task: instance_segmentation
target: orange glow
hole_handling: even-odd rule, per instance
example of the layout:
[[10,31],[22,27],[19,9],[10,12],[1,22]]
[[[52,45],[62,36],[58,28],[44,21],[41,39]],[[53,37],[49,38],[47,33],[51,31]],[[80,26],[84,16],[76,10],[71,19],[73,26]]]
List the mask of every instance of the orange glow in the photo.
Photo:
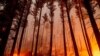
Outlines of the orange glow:
[[94,56],[100,56],[100,51],[94,51],[93,55],[94,53]]
[[17,53],[13,53],[15,54],[12,56],[18,56]]
[[25,52],[21,52],[20,55],[17,54],[19,53],[15,52],[13,55],[13,56],[31,56],[31,52],[29,51],[27,52],[23,51]]
[[[18,56],[18,54],[16,53],[14,53],[13,56]],[[20,56],[25,56],[24,53],[21,53]]]

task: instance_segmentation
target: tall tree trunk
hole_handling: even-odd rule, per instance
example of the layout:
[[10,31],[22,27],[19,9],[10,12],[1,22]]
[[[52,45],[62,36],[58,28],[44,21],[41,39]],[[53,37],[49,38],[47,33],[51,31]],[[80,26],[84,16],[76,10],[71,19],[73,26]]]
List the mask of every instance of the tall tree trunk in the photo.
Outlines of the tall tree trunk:
[[63,29],[63,36],[64,48],[64,56],[67,56],[66,45],[66,39],[65,34],[66,36],[65,31],[65,25],[64,21],[65,23],[64,18],[64,9],[63,11],[64,6],[63,8],[64,4],[62,0],[60,1],[61,3],[61,16]]
[[32,43],[31,50],[31,56],[32,56],[34,44],[34,38],[36,26],[36,19],[34,23],[33,35]]
[[37,24],[37,19],[38,7],[38,0],[36,0],[36,3],[35,8],[33,13],[34,17],[34,21],[35,19],[34,24],[33,37],[32,42],[31,51],[31,56],[34,55],[32,53],[34,53],[33,50],[33,48],[35,48],[34,44],[34,40],[35,32]]
[[40,10],[39,20],[38,29],[36,37],[36,42],[35,49],[34,56],[37,56],[37,52],[38,42],[40,30],[40,24],[41,20],[42,8]]
[[[1,44],[0,45],[0,56],[3,56],[6,45],[7,44],[8,36],[10,32],[10,30],[12,23],[15,13],[16,8],[18,1],[19,0],[8,0],[8,2],[6,6],[4,15],[0,18],[1,19],[5,19],[3,23],[4,24],[5,23],[7,24],[3,27],[1,27],[2,29],[2,31],[0,31]],[[4,30],[3,31],[3,29],[4,29]]]
[[70,14],[69,13],[69,9],[67,4],[67,0],[63,0],[65,4],[66,8],[66,12],[68,17],[68,19],[70,30],[71,35],[74,47],[75,53],[76,56],[79,56],[78,49],[75,39],[75,38],[72,27],[71,22]]
[[96,23],[94,17],[93,16],[93,12],[91,8],[90,1],[91,0],[83,0],[83,2],[85,6],[85,7],[87,10],[90,20],[93,30],[95,36],[98,44],[100,50],[100,33]]
[[[79,19],[81,26],[82,31],[85,42],[86,46],[89,56],[93,56],[92,51],[91,44],[89,40],[89,36],[87,34],[85,24],[84,20],[81,9],[81,4],[80,0],[76,0],[76,3],[77,13],[79,17]],[[77,5],[78,3],[79,5],[80,6]],[[78,11],[78,9],[79,9],[79,10]]]
[[92,51],[91,44],[89,40],[89,38],[87,34],[85,24],[84,20],[81,9],[80,5],[79,3],[79,7],[76,8],[80,10],[78,11],[79,19],[81,26],[82,31],[85,42],[89,56],[93,56]]
[[90,44],[88,33],[87,33],[85,24],[84,19],[82,13],[81,5],[80,2],[81,4],[80,0],[79,1],[79,8],[81,19],[81,21],[83,24],[84,31],[85,37],[84,39],[88,39],[85,41],[87,42],[87,46],[88,48],[87,49],[90,56],[93,56],[91,45],[91,42]]
[[27,2],[26,11],[27,11],[25,15],[23,16],[25,16],[24,20],[25,20],[23,24],[24,24],[21,35],[19,44],[18,51],[18,55],[20,55],[21,45],[22,45],[22,41],[24,34],[25,29],[27,24],[27,19],[31,5],[32,0],[28,1]]
[[18,24],[18,26],[16,30],[16,34],[15,35],[14,40],[11,51],[10,56],[13,56],[14,50],[15,48],[18,35],[21,23],[24,12],[25,7],[26,3],[26,2],[25,0],[24,7],[20,10],[22,10],[20,17]]
[[53,37],[53,17],[51,17],[51,22],[49,23],[51,23],[50,27],[51,25],[51,29],[50,40],[50,51],[49,56],[52,56],[52,49]]
[[53,28],[54,24],[53,26],[54,21],[53,19],[54,13],[53,14],[54,10],[53,4],[55,2],[52,0],[50,0],[50,6],[49,4],[50,8],[49,7],[50,11],[50,15],[51,19],[50,26],[51,27],[50,30],[51,31],[50,34],[50,45],[49,56],[52,56],[52,49],[53,37]]

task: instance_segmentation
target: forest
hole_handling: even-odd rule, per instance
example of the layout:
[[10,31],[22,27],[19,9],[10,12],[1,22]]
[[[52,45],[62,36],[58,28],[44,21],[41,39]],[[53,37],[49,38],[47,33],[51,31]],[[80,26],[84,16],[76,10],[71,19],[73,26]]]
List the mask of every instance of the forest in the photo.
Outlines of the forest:
[[100,0],[0,0],[0,56],[100,56]]

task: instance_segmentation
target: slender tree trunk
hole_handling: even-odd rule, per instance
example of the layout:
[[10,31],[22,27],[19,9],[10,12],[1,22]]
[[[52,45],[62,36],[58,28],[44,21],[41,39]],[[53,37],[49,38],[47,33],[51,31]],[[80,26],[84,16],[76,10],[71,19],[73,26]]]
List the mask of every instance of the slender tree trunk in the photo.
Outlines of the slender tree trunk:
[[22,31],[19,44],[18,51],[18,55],[20,55],[21,45],[22,45],[22,41],[24,34],[25,29],[27,24],[27,19],[29,12],[29,11],[31,4],[32,1],[30,0],[31,1],[27,1],[26,12],[27,10],[25,17],[24,21],[25,19],[24,24]]
[[53,36],[53,17],[51,17],[51,30],[50,41],[50,54],[48,55],[52,56],[52,48],[53,38],[52,40]]
[[32,42],[31,51],[31,56],[32,56],[34,44],[34,38],[36,26],[36,21],[35,19],[34,25],[33,36]]
[[74,47],[75,53],[76,56],[79,56],[78,49],[75,39],[75,38],[72,27],[71,22],[70,14],[69,13],[69,9],[67,5],[67,0],[63,0],[65,3],[67,16],[68,16],[68,19],[70,30],[71,35]]
[[61,1],[61,16],[63,29],[63,36],[64,48],[64,56],[67,56],[66,46],[66,42],[65,31],[65,24],[64,21],[65,23],[64,18],[64,12],[63,7],[64,9],[63,5],[64,7],[63,2],[62,0]]
[[50,15],[51,19],[50,26],[51,27],[50,30],[51,31],[50,38],[50,45],[49,56],[52,56],[52,49],[53,37],[53,28],[54,24],[53,26],[54,20],[53,21],[54,12],[53,14],[54,9],[53,11],[54,7],[53,6],[54,1],[52,0],[50,2],[50,9],[49,7],[50,11]]
[[39,21],[38,29],[36,37],[36,42],[35,49],[34,56],[37,56],[37,52],[38,42],[40,30],[40,24],[42,11],[42,7],[40,10]]
[[[34,48],[35,48],[34,44],[34,40],[35,34],[37,23],[37,19],[38,7],[38,0],[36,0],[36,3],[34,11],[36,13],[32,14],[34,15],[34,20],[35,20],[34,24],[33,37],[31,49],[31,56],[34,54],[33,49]],[[33,54],[32,55],[32,53],[33,53]]]
[[87,34],[85,24],[84,20],[81,9],[80,2],[79,3],[79,7],[76,8],[80,10],[78,10],[79,19],[81,26],[82,31],[85,42],[87,49],[87,50],[89,54],[89,56],[93,56],[92,51],[91,44],[89,40],[89,38]]
[[1,31],[0,32],[0,36],[1,40],[0,47],[0,56],[4,56],[4,52],[7,42],[10,31],[10,30],[12,23],[15,13],[16,8],[18,1],[19,0],[11,0],[9,1],[10,0],[6,1],[8,2],[6,6],[5,7],[5,12],[3,16],[3,17],[0,18],[1,19],[5,19],[3,23],[3,24],[6,23],[7,23],[4,27],[0,27],[5,30]]
[[18,24],[18,26],[16,30],[16,33],[14,39],[13,45],[11,51],[10,56],[13,56],[14,50],[15,48],[18,35],[20,26],[21,25],[21,21],[23,16],[26,3],[24,3],[24,7],[20,10],[22,10],[20,17]]
[[42,46],[43,48],[43,42],[44,34],[45,26],[44,28],[45,23],[44,21],[43,26],[43,27],[42,31],[43,29],[41,38],[40,43],[40,48],[42,48],[41,53],[43,53],[42,49],[43,50]]
[[[82,21],[81,19],[82,24],[83,22],[84,34],[86,35],[85,39],[87,39],[87,44],[89,51],[88,51],[90,56],[93,56],[91,45],[91,42],[90,44],[88,33],[87,33],[85,24],[84,19],[82,14],[82,10],[80,5],[79,5],[79,9]],[[80,4],[80,0],[79,3]]]
[[[86,46],[89,56],[93,56],[92,51],[91,44],[89,40],[89,38],[87,34],[85,24],[84,20],[81,9],[81,4],[80,0],[76,0],[75,4],[76,3],[77,12],[79,17],[79,19],[81,26],[82,31],[85,42]],[[78,3],[79,5],[80,6],[77,5]],[[79,10],[78,11],[78,9],[79,9]]]
[[91,8],[90,1],[91,0],[85,0],[83,1],[85,6],[85,7],[87,10],[90,20],[93,30],[95,36],[98,44],[100,50],[100,33],[96,23],[94,17],[93,16],[93,12]]

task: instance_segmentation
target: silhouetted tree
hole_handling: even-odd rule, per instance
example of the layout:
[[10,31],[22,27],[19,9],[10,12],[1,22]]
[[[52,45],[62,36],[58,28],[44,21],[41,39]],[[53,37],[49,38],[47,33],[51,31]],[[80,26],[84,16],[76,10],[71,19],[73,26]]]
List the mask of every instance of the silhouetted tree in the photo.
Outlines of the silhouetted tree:
[[[77,14],[79,18],[80,22],[83,35],[85,42],[86,46],[89,56],[93,56],[92,51],[91,44],[89,38],[88,34],[87,36],[86,28],[84,20],[81,9],[81,5],[80,0],[79,1],[77,0],[76,3]],[[79,5],[78,6],[78,4],[79,4]],[[79,9],[79,10],[78,11],[78,9]]]
[[100,50],[100,33],[96,23],[94,17],[93,16],[93,12],[91,8],[90,1],[91,0],[83,0],[84,5],[88,13],[90,19],[91,25],[93,29],[93,31],[95,35],[99,48]]
[[71,22],[70,14],[69,11],[70,11],[67,3],[68,0],[63,0],[64,4],[65,2],[66,11],[68,19],[70,30],[71,35],[74,47],[75,53],[76,56],[79,56],[78,49],[75,39],[75,38],[72,27]]
[[35,0],[39,2],[38,4],[40,9],[39,20],[37,33],[36,38],[36,42],[35,49],[34,56],[37,56],[37,54],[38,42],[39,37],[40,27],[41,17],[42,11],[43,5],[44,7],[45,0]]
[[35,1],[37,2],[33,5],[35,5],[33,9],[35,10],[33,11],[31,11],[31,13],[34,17],[34,26],[33,33],[33,37],[31,49],[31,56],[32,56],[34,45],[34,38],[36,27],[37,25],[38,27],[38,21],[37,16],[39,8],[38,1]]
[[49,56],[52,56],[52,47],[53,39],[52,41],[53,37],[53,27],[54,17],[53,19],[54,15],[54,12],[55,8],[53,4],[54,4],[54,0],[50,0],[47,5],[48,9],[49,7],[50,13],[51,14],[49,14],[51,19],[50,24],[50,28],[51,26],[50,31],[51,31],[50,36],[50,45]]
[[25,29],[27,25],[27,19],[29,12],[31,6],[32,0],[28,1],[26,1],[27,3],[25,10],[25,12],[26,12],[24,16],[23,22],[22,26],[23,24],[22,28],[23,27],[20,39],[18,50],[18,55],[20,55],[21,45],[22,45],[22,41],[24,34]]
[[61,15],[62,24],[63,30],[63,37],[64,49],[64,56],[67,56],[66,44],[66,40],[65,31],[65,27],[64,14],[64,4],[62,0],[59,1],[60,5]]
[[18,25],[16,29],[16,33],[14,39],[11,51],[10,56],[13,56],[14,51],[16,44],[19,31],[19,29],[21,25],[21,23],[23,16],[26,3],[26,1],[21,2],[23,5],[20,4],[19,6],[23,7],[18,9],[22,10],[21,11],[19,20]]
[[2,25],[1,29],[2,29],[0,32],[1,43],[0,46],[0,55],[3,56],[6,45],[8,38],[8,37],[12,23],[13,19],[15,15],[16,5],[17,7],[18,0],[1,0],[7,3],[6,4],[6,5],[4,9],[4,13],[1,15],[0,16],[0,20],[3,20],[2,23],[3,21]]

